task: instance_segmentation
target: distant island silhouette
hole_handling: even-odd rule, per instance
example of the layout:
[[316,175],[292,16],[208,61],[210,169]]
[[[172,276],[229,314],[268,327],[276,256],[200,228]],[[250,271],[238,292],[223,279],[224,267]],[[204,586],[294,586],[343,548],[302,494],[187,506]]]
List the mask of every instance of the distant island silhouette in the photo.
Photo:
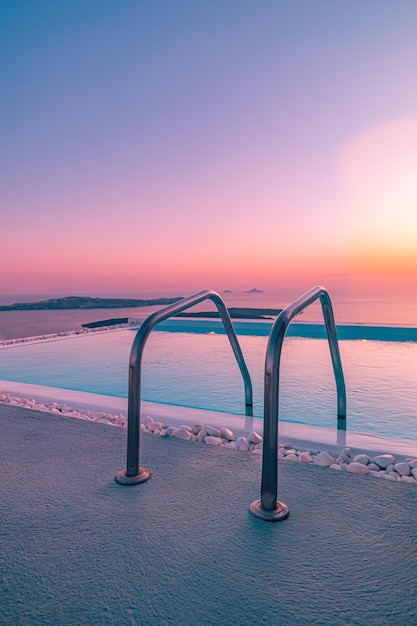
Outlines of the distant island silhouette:
[[182,297],[162,298],[144,300],[144,299],[103,298],[97,298],[74,296],[69,297],[57,298],[35,302],[21,303],[0,306],[0,311],[4,311],[45,310],[60,310],[77,309],[132,308],[156,305],[169,305],[182,299]]
[[264,293],[264,291],[256,288],[252,288],[252,289],[245,291],[241,292],[244,293]]

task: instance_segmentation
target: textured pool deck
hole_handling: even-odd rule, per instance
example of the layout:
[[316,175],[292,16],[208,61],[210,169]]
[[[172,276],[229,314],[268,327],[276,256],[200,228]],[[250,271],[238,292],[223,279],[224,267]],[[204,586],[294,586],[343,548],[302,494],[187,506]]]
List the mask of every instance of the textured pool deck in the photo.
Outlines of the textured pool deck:
[[0,405],[1,440],[1,562],[0,623],[18,625],[217,625],[276,624],[280,625],[397,626],[417,623],[417,488],[412,485],[375,479],[288,461],[280,463],[279,496],[290,508],[290,518],[278,523],[265,523],[249,515],[248,504],[259,496],[261,457],[149,434],[142,437],[141,464],[153,472],[151,480],[137,487],[123,487],[114,482],[114,475],[125,466],[126,430],[9,406]]

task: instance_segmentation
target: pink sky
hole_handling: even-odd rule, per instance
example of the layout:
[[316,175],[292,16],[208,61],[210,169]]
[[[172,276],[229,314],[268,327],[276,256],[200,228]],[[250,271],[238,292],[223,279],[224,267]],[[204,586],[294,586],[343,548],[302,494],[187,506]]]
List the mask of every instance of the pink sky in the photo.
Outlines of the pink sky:
[[415,78],[417,4],[405,0],[401,11],[389,0],[330,4],[325,2],[230,2],[125,3],[76,1],[65,7],[45,0],[35,3],[23,0],[18,6],[2,6],[3,42],[9,58],[3,82],[9,95],[2,114],[3,138],[2,186],[0,212],[2,231],[0,293],[78,293],[216,289],[276,289],[299,285],[302,290],[320,282],[330,288],[370,288],[398,282],[412,289],[417,286],[417,85]]

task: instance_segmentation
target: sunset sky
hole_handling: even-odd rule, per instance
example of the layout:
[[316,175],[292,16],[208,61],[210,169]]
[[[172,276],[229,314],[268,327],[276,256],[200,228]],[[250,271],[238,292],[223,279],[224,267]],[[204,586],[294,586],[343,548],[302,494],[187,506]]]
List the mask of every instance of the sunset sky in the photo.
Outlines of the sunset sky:
[[1,150],[0,185],[0,293],[103,293],[213,289],[274,289],[294,284],[305,290],[314,284],[353,289],[396,283],[415,288],[417,282],[417,2],[413,0],[56,0],[0,0]]

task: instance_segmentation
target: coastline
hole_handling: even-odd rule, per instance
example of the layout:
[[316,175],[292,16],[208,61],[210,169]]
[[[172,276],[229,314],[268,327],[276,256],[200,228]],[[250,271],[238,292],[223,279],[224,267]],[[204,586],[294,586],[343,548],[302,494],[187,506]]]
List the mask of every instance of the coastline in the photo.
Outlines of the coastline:
[[[101,309],[97,308],[34,310],[0,310],[0,340],[11,339],[62,332],[81,330],[83,325],[109,318],[144,318],[159,309],[164,305]],[[392,293],[330,292],[336,325],[365,325],[409,328],[417,325],[417,297],[407,289]],[[300,296],[302,291],[288,290],[264,291],[263,293],[219,292],[230,311],[241,309],[257,314],[261,311],[276,311],[284,308]],[[143,298],[141,302],[165,298],[177,298],[172,292],[143,292],[134,294],[110,294],[97,294],[101,296],[111,296],[115,300],[132,301],[132,296]],[[324,318],[318,301],[302,313],[297,322],[322,323]],[[31,294],[26,296],[0,296],[0,305],[9,305],[13,302],[20,303],[45,299],[46,295]],[[185,317],[199,317],[201,313],[210,309],[206,302],[194,307]],[[210,318],[215,314],[215,306],[210,312]]]
[[[100,319],[100,312],[96,309],[82,310],[0,311],[0,342],[31,339],[63,333],[80,333],[95,330],[111,329],[117,327],[104,323],[110,319],[116,323],[120,320],[135,320],[140,321],[162,307],[150,305],[149,307],[125,309],[106,309],[110,317],[106,320]],[[412,324],[372,322],[356,322],[348,323],[336,319],[338,339],[352,339],[394,341],[417,341],[417,320]],[[300,333],[317,338],[325,338],[323,319],[318,316],[311,318],[302,315],[290,325],[288,334]],[[196,329],[207,324],[220,325],[220,320],[214,316],[206,317],[203,310],[191,316],[179,316],[171,318],[163,323],[164,328],[194,324]],[[256,308],[240,308],[247,312],[242,316],[232,316],[233,323],[250,325],[261,324],[265,327],[265,333],[269,335],[269,329],[275,317],[250,315],[248,311],[268,310]]]
[[[83,331],[82,324],[96,321],[100,316],[100,312],[96,309],[82,310],[74,309],[72,310],[8,311],[0,311],[0,341],[38,336],[64,332]],[[117,309],[113,315],[113,309],[106,310],[110,317],[145,317],[162,307],[154,306],[149,306],[141,308],[135,308]]]

